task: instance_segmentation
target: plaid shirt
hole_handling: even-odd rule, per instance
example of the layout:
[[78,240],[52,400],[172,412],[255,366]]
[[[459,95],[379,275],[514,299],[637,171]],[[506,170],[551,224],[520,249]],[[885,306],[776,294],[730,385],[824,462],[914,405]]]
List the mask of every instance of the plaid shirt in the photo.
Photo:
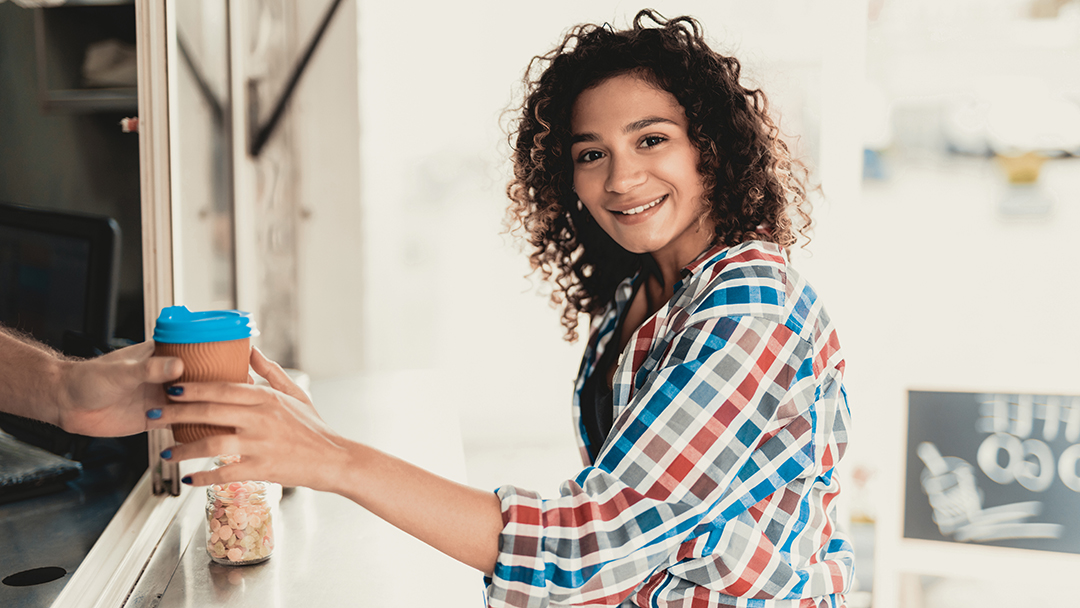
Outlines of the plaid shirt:
[[789,267],[777,245],[756,241],[729,248],[711,248],[685,268],[671,300],[632,335],[614,377],[614,424],[595,462],[591,462],[579,406],[582,386],[602,352],[617,339],[613,330],[628,304],[633,278],[622,282],[610,307],[595,320],[575,390],[574,409],[585,470],[562,485],[559,498],[547,500],[511,486],[498,488],[504,523],[494,575],[488,582],[488,606],[608,605],[675,608],[844,606],[842,594],[852,581],[853,555],[850,543],[835,529],[833,501],[840,491],[833,467],[844,453],[850,416],[842,383],[844,362],[833,326],[811,287]]

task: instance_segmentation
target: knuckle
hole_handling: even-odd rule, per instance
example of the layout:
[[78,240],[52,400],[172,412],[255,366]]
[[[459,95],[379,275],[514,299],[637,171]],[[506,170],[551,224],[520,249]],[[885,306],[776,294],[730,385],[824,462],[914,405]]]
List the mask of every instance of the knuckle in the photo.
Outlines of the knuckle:
[[205,401],[201,401],[195,406],[195,410],[200,417],[204,419],[209,423],[216,424],[213,420],[219,417],[217,414],[217,410],[214,405]]
[[224,481],[238,481],[251,478],[249,472],[250,466],[246,465],[242,463],[230,465],[217,470],[222,476]]
[[238,449],[238,439],[235,433],[227,433],[229,434],[214,435],[206,440],[206,447],[215,454],[222,454],[235,453]]

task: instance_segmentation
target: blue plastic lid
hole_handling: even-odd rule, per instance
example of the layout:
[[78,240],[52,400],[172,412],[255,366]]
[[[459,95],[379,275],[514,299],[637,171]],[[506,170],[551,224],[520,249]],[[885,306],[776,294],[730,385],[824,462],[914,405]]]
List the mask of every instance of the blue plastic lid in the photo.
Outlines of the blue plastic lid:
[[191,312],[184,306],[171,306],[163,309],[156,322],[153,338],[155,342],[178,344],[186,344],[235,340],[257,336],[259,333],[254,320],[249,313],[236,310],[226,310]]

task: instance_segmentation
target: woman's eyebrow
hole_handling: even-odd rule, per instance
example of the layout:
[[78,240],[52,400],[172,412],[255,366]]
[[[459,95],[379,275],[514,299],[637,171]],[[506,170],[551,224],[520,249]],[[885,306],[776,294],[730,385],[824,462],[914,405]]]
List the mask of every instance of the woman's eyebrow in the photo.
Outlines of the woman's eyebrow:
[[675,121],[665,118],[653,116],[645,118],[629,123],[624,127],[623,131],[627,134],[644,129],[654,124],[665,123],[677,125]]
[[[665,123],[678,126],[676,122],[670,119],[659,117],[648,117],[629,123],[623,128],[623,132],[627,134],[641,130],[658,123]],[[571,144],[586,141],[588,142],[599,141],[599,137],[593,133],[581,133],[579,134],[572,134],[571,140]]]

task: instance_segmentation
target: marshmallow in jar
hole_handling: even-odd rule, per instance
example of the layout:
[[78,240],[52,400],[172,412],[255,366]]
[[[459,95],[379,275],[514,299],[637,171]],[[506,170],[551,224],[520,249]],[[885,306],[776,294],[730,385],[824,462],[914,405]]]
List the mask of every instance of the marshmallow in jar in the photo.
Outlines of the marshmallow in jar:
[[270,483],[261,481],[244,481],[213,485],[208,488],[206,509],[208,538],[206,547],[210,558],[217,563],[227,565],[246,565],[260,563],[267,560],[273,552],[274,540],[271,503],[269,497]]

